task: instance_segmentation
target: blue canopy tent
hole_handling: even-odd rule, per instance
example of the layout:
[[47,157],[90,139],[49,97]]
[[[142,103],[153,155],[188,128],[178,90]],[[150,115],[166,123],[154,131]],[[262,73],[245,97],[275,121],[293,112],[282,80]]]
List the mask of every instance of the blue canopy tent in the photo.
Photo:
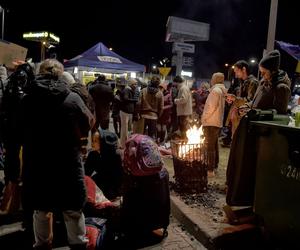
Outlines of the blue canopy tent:
[[71,59],[64,63],[66,70],[68,70],[77,67],[79,71],[94,71],[112,73],[139,72],[145,72],[145,66],[131,61],[123,57],[108,49],[103,43],[99,42],[94,46],[89,49],[83,53]]

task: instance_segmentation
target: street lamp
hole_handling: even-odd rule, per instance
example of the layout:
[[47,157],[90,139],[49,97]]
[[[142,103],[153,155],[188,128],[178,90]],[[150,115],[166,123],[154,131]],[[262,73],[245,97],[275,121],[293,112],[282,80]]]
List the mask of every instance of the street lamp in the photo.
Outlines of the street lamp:
[[4,40],[4,23],[5,13],[5,9],[4,8],[0,6],[0,10],[2,13],[2,38],[1,36],[2,40]]

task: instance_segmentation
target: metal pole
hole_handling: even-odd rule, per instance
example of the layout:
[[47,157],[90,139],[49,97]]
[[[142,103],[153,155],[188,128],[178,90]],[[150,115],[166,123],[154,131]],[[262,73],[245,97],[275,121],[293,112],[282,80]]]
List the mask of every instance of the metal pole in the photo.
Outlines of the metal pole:
[[[176,64],[176,75],[181,76],[182,69],[183,63],[183,51],[179,50],[181,51],[177,51]],[[181,38],[177,41],[183,43],[184,43],[184,39],[182,38]]]
[[266,47],[267,52],[268,52],[274,49],[275,37],[276,29],[277,11],[278,4],[278,0],[271,0],[270,14],[269,21],[268,32],[267,45],[267,49]]
[[44,42],[41,42],[41,61],[44,61],[45,59],[45,47]]

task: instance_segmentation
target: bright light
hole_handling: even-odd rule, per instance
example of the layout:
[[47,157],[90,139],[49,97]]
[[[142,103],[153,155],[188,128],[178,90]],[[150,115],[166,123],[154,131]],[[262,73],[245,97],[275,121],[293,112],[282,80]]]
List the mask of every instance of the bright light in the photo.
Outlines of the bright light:
[[77,74],[78,72],[78,67],[74,67],[74,74]]
[[226,62],[225,67],[228,67],[230,65],[227,63]]
[[182,70],[181,73],[182,76],[185,76],[192,77],[193,73],[194,72],[186,71]]
[[47,38],[48,36],[48,32],[28,32],[30,33],[25,33],[23,34],[23,38],[42,38],[40,37],[44,38]]
[[111,47],[108,49],[111,51],[114,49]]
[[256,59],[250,59],[250,63],[253,64],[257,63]]
[[234,69],[234,65],[230,68]]
[[52,38],[55,42],[59,43],[60,42],[60,38],[52,33],[49,34],[50,38]]
[[200,148],[204,141],[202,126],[201,125],[199,129],[195,124],[193,127],[186,131],[186,135],[188,139],[188,141],[187,143],[180,146],[178,151],[178,155],[180,158],[184,158],[191,150],[191,144],[196,144],[196,148]]
[[131,78],[136,78],[136,72],[131,72],[130,75]]
[[157,65],[152,65],[152,69],[155,70],[157,67]]

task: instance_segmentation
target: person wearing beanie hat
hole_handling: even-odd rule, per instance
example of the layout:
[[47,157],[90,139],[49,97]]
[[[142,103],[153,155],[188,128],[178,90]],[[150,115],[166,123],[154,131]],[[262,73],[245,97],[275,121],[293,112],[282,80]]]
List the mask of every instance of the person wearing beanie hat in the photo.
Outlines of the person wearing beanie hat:
[[[260,83],[255,93],[252,101],[245,104],[252,109],[260,109],[265,110],[270,109],[274,109],[280,114],[286,114],[288,107],[288,102],[291,94],[290,85],[291,87],[291,82],[286,72],[280,69],[280,52],[277,50],[273,50],[266,54],[261,60],[259,64],[259,70],[262,78]],[[231,95],[227,95],[225,99],[229,102],[235,101],[236,97]]]
[[266,54],[261,60],[259,64],[259,70],[261,74],[262,78],[261,82],[254,96],[253,100],[250,104],[250,107],[256,109],[275,109],[280,114],[286,114],[288,107],[288,102],[291,94],[290,85],[291,87],[291,82],[286,72],[280,69],[280,52],[277,50],[273,50]]
[[[255,144],[255,140],[256,132],[248,128],[251,120],[251,115],[244,115],[241,119],[232,139],[226,175],[227,191],[226,202],[227,200],[228,205],[243,206],[251,206],[254,204],[255,190],[255,176],[256,162],[252,159],[256,159],[256,150],[250,150],[249,145]],[[261,60],[259,64],[259,68],[262,78],[256,91],[253,100],[245,105],[245,111],[247,106],[252,109],[257,109],[266,110],[275,109],[280,114],[286,114],[290,95],[290,80],[286,72],[280,69],[280,54],[277,49],[266,54]]]
[[280,52],[277,50],[273,50],[265,55],[261,60],[259,64],[259,66],[264,68],[270,71],[270,72],[274,72],[279,70],[280,62]]
[[220,72],[212,74],[211,83],[212,87],[206,101],[201,119],[204,134],[207,153],[208,159],[208,177],[214,177],[214,172],[218,167],[219,158],[218,141],[218,137],[221,129],[223,125],[223,118],[225,106],[225,96],[227,92],[224,83],[224,74]]

